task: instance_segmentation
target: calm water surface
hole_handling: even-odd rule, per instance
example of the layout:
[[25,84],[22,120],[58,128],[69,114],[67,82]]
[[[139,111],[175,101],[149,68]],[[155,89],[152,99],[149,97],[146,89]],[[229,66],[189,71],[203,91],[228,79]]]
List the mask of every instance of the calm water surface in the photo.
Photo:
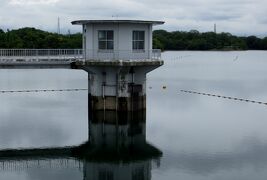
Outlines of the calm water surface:
[[[207,180],[211,179],[226,180],[233,179],[252,180],[265,180],[267,176],[267,105],[181,92],[181,90],[186,90],[214,94],[263,102],[267,102],[267,52],[261,51],[226,52],[166,52],[162,54],[166,64],[147,75],[147,105],[146,130],[147,140],[164,153],[160,161],[145,160],[129,162],[122,165],[94,162],[81,162],[75,159],[65,157],[43,158],[28,160],[4,159],[0,159],[0,179],[15,180],[15,179],[32,180],[64,179],[69,180],[95,179],[93,169],[97,167],[121,171],[130,167],[142,168],[146,175],[144,179],[160,179]],[[87,102],[87,91],[82,91],[68,92],[11,93],[0,93],[0,150],[10,149],[56,147],[60,147],[78,145],[85,142],[88,137]],[[87,88],[87,73],[77,70],[0,70],[0,90],[55,89],[78,88]],[[99,179],[110,179],[107,173]],[[57,167],[51,169],[51,164]]]

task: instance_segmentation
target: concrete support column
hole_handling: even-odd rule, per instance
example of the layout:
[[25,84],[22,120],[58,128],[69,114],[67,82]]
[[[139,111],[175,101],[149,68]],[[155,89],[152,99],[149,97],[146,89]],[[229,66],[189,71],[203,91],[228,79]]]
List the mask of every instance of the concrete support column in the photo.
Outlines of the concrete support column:
[[146,105],[146,74],[156,68],[163,64],[161,61],[157,62],[127,62],[117,61],[111,62],[87,61],[85,62],[77,63],[72,67],[75,68],[82,69],[88,72],[88,100],[89,138],[90,144],[98,146],[121,146],[122,144],[129,146],[137,143],[139,144],[145,142],[145,127]]
[[121,112],[145,110],[146,108],[145,104],[146,90],[146,73],[145,68],[135,67],[90,67],[89,74],[89,93],[91,97],[90,100],[90,111],[114,111]]

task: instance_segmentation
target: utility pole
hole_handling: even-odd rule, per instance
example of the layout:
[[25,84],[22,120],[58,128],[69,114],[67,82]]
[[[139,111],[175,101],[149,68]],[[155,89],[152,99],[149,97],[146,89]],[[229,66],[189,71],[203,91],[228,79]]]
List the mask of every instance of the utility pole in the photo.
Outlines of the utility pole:
[[216,34],[217,33],[216,24],[215,22],[214,27],[214,33]]
[[60,34],[60,18],[58,17],[57,30],[57,34]]

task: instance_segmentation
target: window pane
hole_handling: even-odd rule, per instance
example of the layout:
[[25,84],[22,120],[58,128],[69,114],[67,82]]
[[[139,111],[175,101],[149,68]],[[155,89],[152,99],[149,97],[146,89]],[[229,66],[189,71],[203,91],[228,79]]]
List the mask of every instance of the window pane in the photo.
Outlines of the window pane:
[[106,46],[107,42],[105,41],[99,41],[99,49],[104,50],[106,49]]
[[138,49],[142,49],[140,50],[144,49],[144,41],[139,41],[138,44]]
[[99,31],[98,34],[98,39],[101,40],[105,40],[106,38],[106,31]]
[[133,40],[137,40],[138,34],[137,36],[138,32],[139,31],[133,31],[133,38],[132,36]]
[[107,31],[107,40],[113,40],[113,31]]
[[144,31],[139,31],[139,35],[138,40],[143,40],[144,42]]
[[136,50],[144,50],[144,41],[133,41],[133,49]]
[[137,47],[136,41],[133,41],[133,48],[134,50],[138,48]]
[[113,41],[107,41],[107,49],[112,50],[113,50],[114,46],[113,48]]
[[144,41],[140,41],[139,48],[140,49],[145,49],[145,45]]
[[133,31],[133,35],[132,39],[133,37],[133,41],[132,48],[135,50],[144,50],[145,33],[145,31]]
[[113,50],[114,47],[113,42],[114,36],[114,32],[111,30],[102,30],[98,31],[98,37],[99,45],[99,49],[104,50]]
[[133,40],[144,40],[145,32],[143,31],[133,31]]

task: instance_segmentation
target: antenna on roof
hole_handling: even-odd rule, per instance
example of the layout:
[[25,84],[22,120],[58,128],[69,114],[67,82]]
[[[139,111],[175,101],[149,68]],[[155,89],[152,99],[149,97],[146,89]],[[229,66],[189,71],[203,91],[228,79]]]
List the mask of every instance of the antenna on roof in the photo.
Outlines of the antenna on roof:
[[112,18],[115,18],[113,19],[118,20],[118,17],[120,16],[116,15],[112,15]]

